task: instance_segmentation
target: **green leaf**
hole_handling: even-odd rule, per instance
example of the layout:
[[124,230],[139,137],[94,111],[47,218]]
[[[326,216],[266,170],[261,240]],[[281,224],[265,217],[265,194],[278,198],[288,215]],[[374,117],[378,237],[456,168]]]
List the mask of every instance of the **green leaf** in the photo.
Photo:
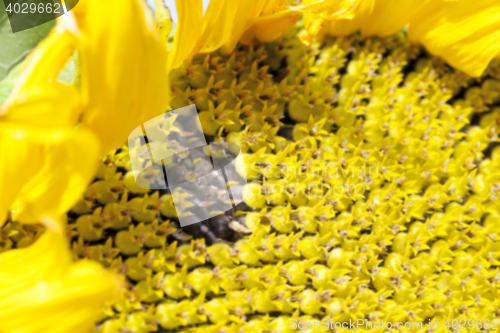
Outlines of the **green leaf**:
[[36,27],[16,33],[13,33],[5,9],[4,1],[0,1],[0,80],[4,79],[12,70],[17,65],[21,63],[29,53],[42,39],[46,37],[55,24],[55,21],[51,21]]
[[15,66],[5,78],[1,81],[0,82],[0,106],[3,104],[11,92],[18,77],[20,73],[22,67],[22,63],[20,63]]

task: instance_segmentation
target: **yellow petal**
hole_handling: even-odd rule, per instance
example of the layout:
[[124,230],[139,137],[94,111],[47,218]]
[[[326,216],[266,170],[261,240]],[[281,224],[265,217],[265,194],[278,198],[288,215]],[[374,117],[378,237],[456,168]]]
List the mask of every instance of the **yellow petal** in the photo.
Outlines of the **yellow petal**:
[[59,216],[65,213],[74,206],[94,176],[97,168],[97,157],[99,153],[99,143],[93,132],[82,130],[64,132],[60,133],[61,139],[57,138],[55,142],[50,142],[51,146],[45,148],[44,163],[39,165],[39,173],[24,186],[15,204],[20,214],[17,219],[21,222],[32,222],[38,220],[38,217],[44,215]]
[[20,91],[12,101],[8,109],[6,107],[0,119],[3,123],[7,122],[12,125],[17,124],[30,125],[39,128],[64,127],[73,128],[77,122],[81,110],[80,99],[79,95],[75,87],[56,82],[48,82],[43,85],[28,88],[22,87]]
[[176,5],[178,16],[178,22],[176,28],[173,44],[168,56],[168,69],[173,69],[180,65],[185,60],[189,57],[193,50],[199,40],[201,34],[203,21],[203,5],[202,0],[176,0]]
[[227,33],[228,37],[222,49],[222,54],[228,54],[232,52],[236,46],[244,32],[248,28],[248,24],[253,18],[259,14],[259,10],[264,7],[265,2],[261,0],[254,1],[250,1],[246,0],[248,1],[233,2],[238,5],[234,13],[231,29],[231,33]]
[[250,18],[245,32],[241,38],[241,41],[245,44],[251,44],[258,40],[264,42],[270,42],[281,37],[292,28],[300,17],[301,13],[290,9],[290,5],[287,1],[281,0],[271,0],[266,3],[261,13],[254,18]]
[[480,76],[491,60],[500,53],[500,2],[496,0],[479,0],[475,1],[460,0],[456,1],[431,1],[411,20],[409,34],[412,41],[422,43],[432,54],[442,57],[452,66],[474,77]]
[[419,9],[427,0],[407,0],[403,1],[397,0],[377,0],[372,5],[370,10],[365,8],[365,12],[369,12],[369,16],[362,22],[361,29],[362,36],[375,36],[384,37],[389,36],[399,31],[404,28]]
[[282,36],[293,27],[300,16],[300,12],[291,10],[288,0],[242,0],[238,1],[228,0],[211,0],[205,14],[202,18],[202,2],[198,0],[180,1],[176,2],[179,17],[179,21],[173,46],[169,56],[169,69],[175,68],[186,59],[190,58],[199,53],[210,53],[222,47],[222,53],[231,53],[239,41],[246,44],[251,44],[257,40],[267,42],[272,41]]
[[238,10],[242,8],[248,7],[249,1],[245,0],[241,1],[214,0],[210,1],[205,15],[203,19],[203,27],[199,42],[195,49],[196,54],[199,52],[204,53],[213,52],[228,42],[233,31],[232,31],[234,24],[237,19],[236,14],[240,15],[239,20],[244,21],[245,19]]
[[[352,2],[353,11],[347,15],[340,16],[334,11],[337,16],[326,13],[324,9],[316,14],[304,14],[304,20],[306,27],[310,26],[314,27],[318,30],[319,23],[323,23],[320,28],[324,27],[321,32],[329,35],[338,36],[347,36],[361,29],[362,36],[378,36],[383,37],[391,35],[399,31],[406,26],[417,12],[428,0],[366,0]],[[339,1],[325,0],[324,2],[334,3],[337,7],[343,3]],[[312,35],[319,33],[309,28],[309,33]],[[307,2],[314,2],[314,0],[310,0]]]
[[58,217],[66,213],[77,201],[94,176],[96,170],[99,151],[99,144],[94,134],[84,129],[37,129],[31,126],[13,126],[7,123],[0,123],[0,153],[2,157],[0,161],[0,188],[3,194],[0,203],[0,220],[4,221],[8,210],[13,209],[15,218],[21,222],[30,223],[38,223],[44,215]]
[[223,46],[222,52],[227,54],[232,52],[245,31],[249,28],[253,20],[262,14],[266,9],[270,7],[274,8],[274,4],[278,1],[248,0],[235,1],[227,0],[214,0],[209,3],[203,23],[203,31],[195,51],[203,53],[212,52]]
[[[55,233],[47,231],[30,247],[22,249],[8,251],[0,254],[0,279],[2,288],[0,288],[0,300],[11,294],[19,292],[43,280],[56,278],[62,275],[71,263],[71,254],[67,249],[68,245],[63,236],[59,236]],[[59,253],[57,249],[63,249]]]
[[281,37],[289,31],[294,26],[301,15],[293,11],[287,10],[276,14],[263,16],[261,16],[254,20],[252,25],[246,31],[242,38],[242,42],[246,44],[252,44],[256,40],[264,42],[271,42]]
[[117,278],[103,270],[98,263],[87,261],[71,262],[71,255],[67,241],[63,234],[47,231],[34,244],[27,248],[11,250],[0,254],[0,332],[21,333],[45,333],[86,332],[91,328],[100,308],[107,302],[112,301],[119,295],[119,288],[121,284]]
[[75,6],[75,16],[81,35],[78,43],[82,65],[82,86],[85,104],[85,111],[81,120],[83,126],[95,132],[101,141],[101,153],[114,148],[125,142],[131,131],[144,122],[165,112],[168,105],[168,80],[166,63],[167,55],[166,45],[160,39],[155,27],[152,13],[142,0],[109,0],[104,2],[99,0],[86,0],[84,6]]
[[70,32],[56,28],[28,57],[13,92],[0,112],[0,153],[3,157],[0,161],[0,189],[3,194],[0,200],[0,223],[5,222],[8,211],[12,210],[15,218],[22,222],[33,223],[40,223],[44,216],[58,217],[65,213],[74,205],[93,177],[96,169],[99,150],[99,144],[95,135],[84,129],[74,130],[82,110],[80,93],[76,87],[57,82],[59,73],[75,50],[75,40]]
[[242,31],[238,30],[238,34],[233,34],[232,39],[228,43],[225,48],[224,52],[231,52],[239,41],[242,39],[243,35],[247,30],[252,30],[254,22],[259,16],[263,15],[267,15],[268,12],[272,12],[276,5],[276,0],[268,0],[270,1],[262,0],[255,0],[251,1],[251,5],[247,13],[246,20],[241,20],[240,27],[244,24],[244,28]]
[[31,164],[33,160],[37,162],[43,161],[43,152],[39,149],[37,149],[24,140],[23,133],[17,133],[13,130],[8,131],[0,127],[0,153],[2,157],[0,160],[0,190],[2,193],[0,200],[0,227],[6,221],[7,215],[20,192],[23,186],[36,175],[37,171],[35,166]]

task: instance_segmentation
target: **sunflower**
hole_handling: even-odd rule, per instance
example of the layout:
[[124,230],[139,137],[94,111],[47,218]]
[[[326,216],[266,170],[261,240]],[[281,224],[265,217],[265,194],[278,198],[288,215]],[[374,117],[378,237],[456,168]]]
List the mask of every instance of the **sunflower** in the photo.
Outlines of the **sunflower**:
[[[239,1],[211,0],[204,15],[201,0],[177,0],[178,22],[173,32],[170,12],[161,0],[156,0],[156,16],[143,0],[82,0],[72,11],[60,17],[53,31],[31,52],[7,101],[0,107],[0,182],[2,193],[0,201],[0,332],[279,332],[292,332],[303,326],[321,333],[336,329],[322,324],[364,320],[360,332],[381,323],[413,323],[411,331],[455,329],[456,321],[471,331],[494,328],[500,315],[499,230],[500,151],[497,146],[500,123],[500,42],[500,3],[490,0],[423,1],[369,0]],[[149,147],[138,141],[126,146],[127,137],[137,126],[164,112],[192,104],[196,105],[208,141],[236,143],[244,154],[236,171],[247,178],[245,201],[232,210],[205,221],[181,229],[175,204],[192,211],[210,210],[214,200],[201,201],[186,193],[174,204],[170,190],[146,190],[136,185],[130,157],[150,163],[140,152]],[[191,133],[172,118],[173,131],[160,127],[154,129],[165,139],[153,143],[164,150],[190,139]],[[192,171],[180,167],[191,160],[202,166],[201,157],[188,154],[164,161],[180,179],[192,179]],[[58,76],[72,58],[77,68],[73,82],[62,82]]]

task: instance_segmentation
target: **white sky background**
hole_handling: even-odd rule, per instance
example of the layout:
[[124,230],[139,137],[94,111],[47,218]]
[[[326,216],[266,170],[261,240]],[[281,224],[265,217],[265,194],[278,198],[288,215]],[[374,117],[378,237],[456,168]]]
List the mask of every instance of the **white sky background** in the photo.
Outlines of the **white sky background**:
[[[176,23],[178,18],[176,9],[175,0],[164,0],[166,5],[170,9],[172,17],[174,24]],[[153,8],[155,8],[154,1],[155,0],[147,0],[148,4]],[[209,0],[203,0],[204,11],[207,8]],[[238,0],[234,0],[236,1]]]

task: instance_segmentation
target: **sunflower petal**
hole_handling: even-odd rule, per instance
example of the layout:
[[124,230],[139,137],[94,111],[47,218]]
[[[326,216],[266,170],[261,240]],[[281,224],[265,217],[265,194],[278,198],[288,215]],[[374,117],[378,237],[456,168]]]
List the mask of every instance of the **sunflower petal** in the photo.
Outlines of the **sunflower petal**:
[[361,26],[361,32],[363,36],[374,36],[385,37],[394,34],[404,28],[415,14],[423,5],[427,1],[423,0],[407,0],[403,1],[397,0],[378,0],[373,3],[369,10],[365,5],[365,13],[369,12],[369,16],[364,21]]
[[200,37],[203,21],[203,4],[201,0],[176,0],[176,4],[178,16],[178,21],[175,33],[173,45],[168,55],[168,69],[174,69],[192,54],[193,49]]
[[[252,1],[248,0],[235,1],[229,0],[211,0],[204,17],[202,13],[202,4],[200,0],[176,1],[179,18],[179,23],[174,40],[174,44],[169,56],[169,69],[174,68],[186,59],[194,56],[199,53],[210,53],[222,47],[222,53],[231,53],[239,41],[246,44],[251,44],[256,40],[267,42],[275,40],[291,29],[301,15],[298,11],[291,10],[289,2],[285,0],[256,0]],[[202,21],[202,25],[197,24]]]
[[[325,0],[319,2],[326,2],[332,4],[327,8],[321,8],[315,13],[306,13],[304,16],[304,21],[308,30],[309,34],[314,36],[320,32],[335,36],[347,36],[361,29],[362,36],[378,36],[383,37],[391,35],[399,31],[407,25],[415,14],[423,7],[427,0],[408,0],[404,1],[396,0],[375,0],[355,1],[339,1]],[[347,7],[350,2],[353,11],[342,14],[342,11],[332,11],[333,8],[338,8]],[[317,3],[317,0],[309,0],[304,3]]]
[[244,24],[246,20],[242,15],[244,11],[248,12],[249,4],[249,0],[238,1],[216,0],[212,0],[209,4],[205,15],[203,19],[203,27],[198,44],[193,51],[193,55],[199,52],[202,53],[207,53],[215,51],[224,45],[230,40],[233,33],[233,29],[235,24],[238,20]]
[[39,128],[49,128],[60,127],[73,128],[77,122],[77,119],[80,114],[80,99],[77,91],[73,86],[69,86],[58,82],[47,82],[43,87],[37,86],[27,89],[23,87],[20,93],[14,98],[9,107],[0,118],[1,123],[30,125]]
[[[83,130],[64,132],[61,141],[57,140],[54,144],[46,150],[43,166],[34,178],[24,186],[16,203],[21,213],[17,219],[21,222],[30,222],[38,220],[38,217],[46,212],[50,212],[52,216],[59,216],[67,212],[77,201],[94,176],[97,168],[97,157],[99,153],[99,142],[93,133]],[[50,207],[55,207],[52,213]]]
[[264,42],[271,42],[281,37],[293,27],[301,15],[297,12],[289,10],[287,10],[271,15],[262,16],[255,19],[242,37],[242,41],[246,44],[250,44],[257,40]]
[[16,333],[69,332],[83,332],[89,330],[97,316],[99,309],[107,302],[116,299],[119,293],[120,282],[112,275],[104,271],[100,265],[94,262],[87,261],[71,262],[71,254],[68,248],[67,240],[63,234],[47,231],[34,244],[27,248],[11,250],[0,254],[0,331]]
[[75,6],[75,16],[81,35],[78,43],[82,62],[82,87],[86,109],[81,120],[83,126],[95,132],[101,141],[101,153],[116,147],[125,142],[131,131],[142,123],[165,112],[168,104],[167,52],[165,43],[160,40],[154,23],[152,14],[143,1],[135,0],[111,0],[103,2],[98,0],[87,0],[82,14]]
[[272,0],[267,2],[261,12],[254,18],[250,18],[246,30],[241,39],[244,44],[251,44],[258,40],[264,42],[270,42],[282,36],[292,28],[300,17],[301,13],[290,9],[290,5],[287,1],[279,0]]
[[[273,1],[257,0],[253,1],[247,0],[238,1],[224,0],[211,0],[204,19],[203,32],[199,44],[195,50],[204,53],[212,52],[221,47],[223,53],[227,54],[233,51],[243,34],[253,26],[258,17],[278,13],[278,7],[286,7],[280,4],[282,0],[271,0]],[[283,26],[273,27],[283,29]],[[285,27],[286,30],[290,29]]]
[[92,179],[96,170],[99,151],[99,144],[94,134],[82,129],[77,130],[67,129],[38,129],[28,126],[14,126],[3,123],[0,128],[0,153],[3,157],[0,162],[0,187],[3,194],[0,203],[0,220],[4,221],[8,210],[13,209],[15,218],[21,222],[30,223],[38,223],[44,215],[58,217],[67,212],[78,200],[81,194]]
[[500,53],[500,3],[496,0],[486,0],[468,1],[461,0],[457,1],[431,1],[411,20],[409,34],[412,41],[422,43],[432,54],[442,57],[452,66],[474,77],[480,76],[490,61]]
[[261,0],[259,1],[243,1],[239,2],[238,8],[236,9],[231,28],[232,32],[228,36],[228,38],[222,50],[223,54],[228,54],[232,52],[236,46],[244,32],[248,27],[248,22],[258,15],[260,11],[264,6],[265,2]]

